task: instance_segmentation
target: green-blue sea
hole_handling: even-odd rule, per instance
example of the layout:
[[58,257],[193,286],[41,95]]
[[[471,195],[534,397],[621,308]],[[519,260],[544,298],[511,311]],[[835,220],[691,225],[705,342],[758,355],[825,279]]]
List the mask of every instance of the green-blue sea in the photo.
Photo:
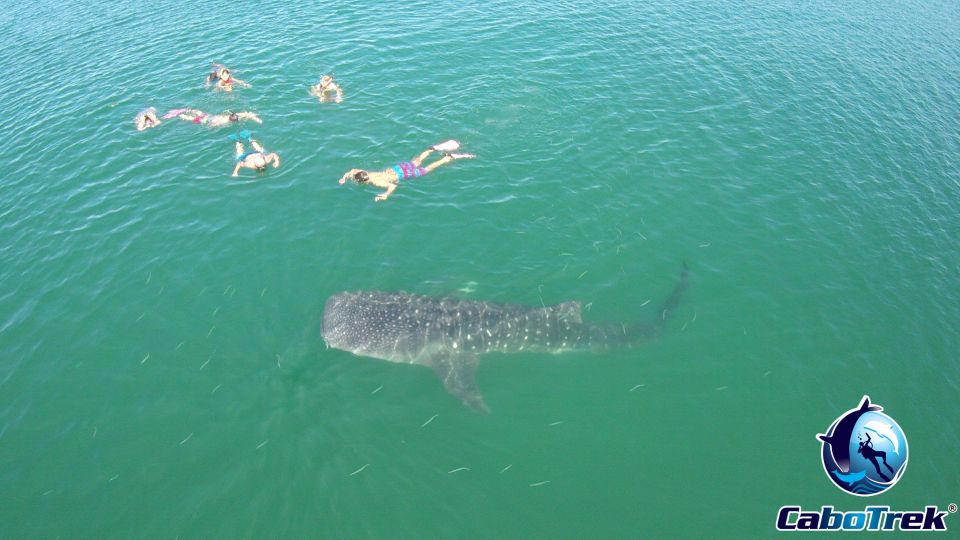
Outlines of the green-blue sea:
[[[954,1],[489,1],[325,2],[41,1],[3,4],[0,26],[0,538],[773,538],[777,511],[782,505],[856,510],[873,503],[903,511],[960,503],[960,6]],[[579,300],[586,321],[615,323],[653,319],[686,261],[690,285],[660,337],[638,348],[603,352],[485,354],[476,377],[492,413],[479,415],[448,394],[429,368],[379,361],[326,347],[319,330],[325,300],[340,291],[379,290],[538,306]],[[909,442],[909,465],[894,487],[868,500],[843,492],[826,477],[817,436],[866,395],[900,424]],[[401,185],[387,202],[374,202],[375,189],[336,181],[349,168],[384,169],[450,137],[477,155]],[[139,133],[132,119],[144,108],[252,111],[264,120],[217,129],[173,119]],[[280,168],[233,177],[233,135],[243,128],[283,159]],[[202,84],[214,61],[227,65],[252,87],[213,93]],[[320,103],[307,90],[329,72],[344,89],[343,103]]]

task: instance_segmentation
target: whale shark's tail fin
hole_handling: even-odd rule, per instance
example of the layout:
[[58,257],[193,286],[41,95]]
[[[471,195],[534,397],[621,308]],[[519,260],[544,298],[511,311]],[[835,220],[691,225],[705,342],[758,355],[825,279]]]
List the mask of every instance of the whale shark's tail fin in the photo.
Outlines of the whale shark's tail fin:
[[688,267],[685,261],[680,274],[680,279],[673,289],[671,293],[668,297],[661,305],[657,313],[656,323],[662,326],[675,310],[683,293],[688,288]]
[[[688,286],[688,266],[684,263],[680,274],[680,278],[669,295],[659,307],[654,318],[621,325],[619,325],[623,336],[620,341],[620,346],[633,347],[660,336],[667,321],[672,315],[679,303],[681,297]],[[611,338],[607,343],[617,343],[615,338],[616,332],[607,335]],[[594,336],[593,343],[603,342]]]

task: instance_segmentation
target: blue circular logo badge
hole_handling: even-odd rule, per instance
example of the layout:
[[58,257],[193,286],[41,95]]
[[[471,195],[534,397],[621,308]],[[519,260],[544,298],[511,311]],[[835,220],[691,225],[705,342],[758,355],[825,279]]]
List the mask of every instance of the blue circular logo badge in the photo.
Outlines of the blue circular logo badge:
[[882,412],[882,407],[870,403],[869,396],[864,396],[859,407],[846,412],[832,424],[826,434],[819,434],[818,439],[822,441],[822,462],[828,477],[842,490],[858,496],[869,496],[884,492],[897,483],[906,468],[908,456],[907,440],[900,426],[889,416]]

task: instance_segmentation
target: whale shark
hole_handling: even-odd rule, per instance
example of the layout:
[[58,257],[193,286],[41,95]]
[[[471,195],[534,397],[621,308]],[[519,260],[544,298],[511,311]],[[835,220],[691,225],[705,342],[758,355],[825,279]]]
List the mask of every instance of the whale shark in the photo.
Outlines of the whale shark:
[[336,293],[326,301],[323,313],[321,334],[327,346],[362,356],[393,362],[425,366],[434,370],[448,392],[472,409],[485,413],[489,410],[477,385],[475,374],[482,355],[492,352],[510,353],[529,352],[559,353],[577,350],[603,351],[634,346],[658,336],[687,286],[688,267],[684,264],[679,280],[651,321],[619,322],[588,322],[583,320],[581,303],[573,301],[547,306],[538,306],[465,300],[454,297],[433,297],[401,292],[367,291],[347,291]]

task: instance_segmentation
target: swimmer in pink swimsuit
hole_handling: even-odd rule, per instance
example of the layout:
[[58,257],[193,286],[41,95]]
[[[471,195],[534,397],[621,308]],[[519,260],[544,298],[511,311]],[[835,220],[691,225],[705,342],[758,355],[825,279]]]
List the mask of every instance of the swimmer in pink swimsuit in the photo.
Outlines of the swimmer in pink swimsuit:
[[175,117],[200,125],[206,125],[210,127],[222,127],[243,120],[250,120],[260,124],[264,123],[255,113],[249,112],[234,112],[228,111],[221,114],[211,114],[195,109],[175,109],[164,115],[164,118]]
[[215,84],[214,88],[217,90],[232,91],[235,84],[248,88],[252,86],[250,84],[233,77],[229,68],[219,64],[213,64],[213,71],[208,75],[205,83],[205,87],[209,87],[211,83]]
[[[339,180],[339,184],[344,184],[349,178],[360,184],[370,184],[386,190],[376,196],[375,201],[384,201],[393,193],[401,181],[408,180],[423,176],[441,166],[458,159],[464,159],[475,158],[474,154],[460,153],[452,153],[460,148],[460,142],[453,140],[449,140],[442,143],[432,146],[410,161],[400,163],[386,170],[375,172],[358,169],[352,169],[343,175]],[[434,151],[442,152],[444,156],[438,160],[425,166],[421,166],[424,160]]]

